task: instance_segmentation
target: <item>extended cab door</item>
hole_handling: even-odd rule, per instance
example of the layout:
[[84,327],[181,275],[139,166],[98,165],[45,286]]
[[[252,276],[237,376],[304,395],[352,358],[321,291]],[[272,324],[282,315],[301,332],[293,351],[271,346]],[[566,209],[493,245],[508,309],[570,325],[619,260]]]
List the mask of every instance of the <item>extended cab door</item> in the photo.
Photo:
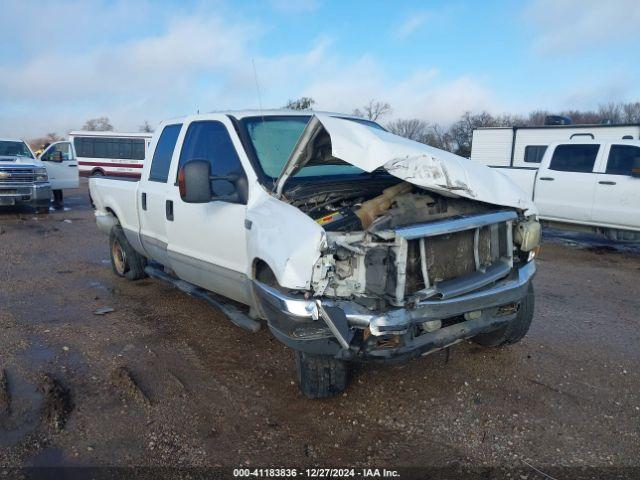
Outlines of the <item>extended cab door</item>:
[[640,145],[620,142],[607,145],[604,159],[600,172],[596,174],[596,190],[593,213],[593,222],[603,225],[640,229]]
[[78,166],[74,150],[70,142],[66,141],[52,143],[39,158],[44,164],[46,168],[52,190],[59,190],[79,187],[79,175]]
[[190,160],[205,160],[211,162],[211,176],[224,176],[235,174],[246,179],[246,174],[239,155],[244,155],[240,141],[229,118],[224,115],[213,114],[205,118],[184,123],[185,132],[180,149],[178,163],[174,162],[170,177],[174,183],[170,185],[166,212],[169,256],[172,268],[180,278],[204,288],[238,301],[249,304],[251,300],[247,274],[248,268],[245,221],[246,217],[246,204],[242,201],[235,202],[215,200],[215,196],[228,196],[235,192],[235,185],[225,180],[210,180],[214,198],[208,203],[186,203],[181,199],[177,182],[177,177],[180,167]]
[[598,143],[569,143],[550,147],[545,155],[543,166],[539,169],[535,184],[534,201],[538,207],[541,218],[583,222],[587,222],[591,220],[597,174],[593,173],[600,147]]
[[174,155],[177,162],[178,154],[174,151],[182,128],[182,123],[160,125],[160,133],[153,154],[150,167],[144,171],[139,184],[137,202],[140,221],[140,236],[144,249],[151,258],[162,265],[169,267],[171,263],[168,256],[167,247],[168,247],[166,210],[167,200],[174,182],[169,173]]

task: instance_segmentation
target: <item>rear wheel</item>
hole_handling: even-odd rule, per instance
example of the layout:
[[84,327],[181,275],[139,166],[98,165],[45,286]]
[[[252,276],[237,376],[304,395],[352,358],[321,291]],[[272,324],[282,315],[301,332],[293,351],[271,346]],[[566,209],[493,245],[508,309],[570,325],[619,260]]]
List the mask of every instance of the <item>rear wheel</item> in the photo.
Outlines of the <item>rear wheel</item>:
[[517,343],[526,335],[530,327],[533,318],[534,308],[534,290],[531,283],[526,295],[522,300],[516,318],[504,327],[494,331],[478,335],[472,339],[474,342],[486,347],[495,347]]
[[316,399],[329,397],[337,395],[343,392],[347,387],[349,380],[349,375],[347,362],[335,358],[327,355],[317,355],[296,351],[296,362],[299,388],[302,393],[309,398]]
[[146,276],[144,270],[146,263],[146,258],[141,255],[134,250],[129,243],[121,227],[117,226],[112,228],[110,236],[110,253],[112,269],[116,275],[132,280],[142,279]]
[[92,171],[90,176],[93,177],[104,177],[104,175],[103,171],[99,170],[96,170]]

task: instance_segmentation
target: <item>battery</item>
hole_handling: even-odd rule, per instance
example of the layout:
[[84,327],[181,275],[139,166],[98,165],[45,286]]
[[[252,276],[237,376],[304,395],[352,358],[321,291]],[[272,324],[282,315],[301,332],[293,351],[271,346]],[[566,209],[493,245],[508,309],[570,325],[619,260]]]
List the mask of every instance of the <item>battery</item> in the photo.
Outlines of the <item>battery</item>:
[[351,208],[346,208],[323,216],[314,220],[327,231],[341,231],[362,230],[362,225],[361,221]]

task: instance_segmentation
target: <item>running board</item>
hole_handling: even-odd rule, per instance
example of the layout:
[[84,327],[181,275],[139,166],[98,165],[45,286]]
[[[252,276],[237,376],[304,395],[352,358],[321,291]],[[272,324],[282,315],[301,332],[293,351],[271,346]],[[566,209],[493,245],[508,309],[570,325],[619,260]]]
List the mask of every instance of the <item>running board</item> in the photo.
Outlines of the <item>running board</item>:
[[150,265],[145,267],[145,273],[151,277],[166,281],[187,294],[203,299],[221,311],[237,326],[253,333],[258,332],[261,328],[261,324],[249,317],[233,305],[223,303],[217,300],[207,291],[197,286],[169,275],[161,269]]

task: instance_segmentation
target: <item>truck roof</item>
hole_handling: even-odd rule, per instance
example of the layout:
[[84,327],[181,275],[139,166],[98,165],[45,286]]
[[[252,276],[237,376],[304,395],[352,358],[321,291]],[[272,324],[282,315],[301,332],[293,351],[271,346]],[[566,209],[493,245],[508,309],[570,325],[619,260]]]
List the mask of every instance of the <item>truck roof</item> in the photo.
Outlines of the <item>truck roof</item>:
[[69,136],[89,136],[98,137],[102,136],[109,137],[127,137],[148,138],[152,137],[154,133],[148,132],[126,132],[104,131],[87,131],[80,130],[69,132]]
[[181,120],[187,118],[192,118],[207,117],[208,115],[215,114],[229,115],[239,119],[250,117],[258,117],[262,116],[266,117],[285,116],[309,116],[319,114],[333,116],[338,116],[342,118],[350,118],[363,120],[363,118],[349,114],[334,112],[311,110],[268,109],[261,110],[257,109],[249,109],[245,110],[224,110],[180,116],[169,119],[171,121]]

